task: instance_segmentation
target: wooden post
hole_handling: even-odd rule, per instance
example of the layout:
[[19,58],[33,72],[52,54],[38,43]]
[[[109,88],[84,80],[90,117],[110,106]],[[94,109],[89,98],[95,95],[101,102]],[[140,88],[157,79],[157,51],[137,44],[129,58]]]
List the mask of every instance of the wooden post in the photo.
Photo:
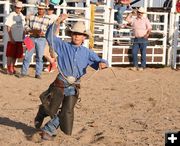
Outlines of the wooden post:
[[90,19],[91,17],[90,22],[90,30],[92,35],[90,36],[89,41],[89,48],[94,48],[94,36],[93,38],[94,34],[94,22],[95,18],[94,20],[95,10],[95,5],[93,4],[90,5],[91,9],[91,14]]

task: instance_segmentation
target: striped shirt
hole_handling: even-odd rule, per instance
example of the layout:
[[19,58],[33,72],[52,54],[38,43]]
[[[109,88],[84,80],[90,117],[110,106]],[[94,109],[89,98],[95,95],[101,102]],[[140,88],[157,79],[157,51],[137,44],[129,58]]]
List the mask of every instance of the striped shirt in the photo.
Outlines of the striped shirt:
[[38,15],[32,15],[32,17],[31,15],[29,19],[28,19],[25,27],[27,31],[34,30],[40,30],[45,34],[47,30],[47,29],[51,22],[49,17],[47,16],[49,15],[45,15],[42,17],[38,17]]

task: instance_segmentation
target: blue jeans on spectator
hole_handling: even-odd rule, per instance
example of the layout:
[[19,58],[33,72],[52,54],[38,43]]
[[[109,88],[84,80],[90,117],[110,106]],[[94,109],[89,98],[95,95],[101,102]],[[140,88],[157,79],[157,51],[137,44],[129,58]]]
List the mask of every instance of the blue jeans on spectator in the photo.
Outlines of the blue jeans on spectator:
[[126,11],[127,7],[126,5],[122,5],[118,4],[114,6],[114,9],[118,11],[116,13],[115,11],[115,16],[114,17],[116,18],[114,18],[117,22],[118,24],[122,24],[123,20],[123,13]]
[[140,48],[141,58],[141,67],[145,68],[146,66],[146,54],[147,40],[146,38],[134,38],[133,46],[132,47],[132,51],[133,63],[134,67],[138,67],[138,51]]
[[43,60],[44,50],[46,43],[46,39],[44,37],[36,38],[32,37],[31,39],[32,39],[35,45],[35,46],[36,47],[31,50],[30,51],[26,50],[25,55],[25,57],[23,61],[23,65],[21,70],[21,74],[26,75],[27,75],[27,73],[32,57],[32,56],[35,51],[36,55],[36,73],[34,74],[39,75],[41,75],[43,68]]

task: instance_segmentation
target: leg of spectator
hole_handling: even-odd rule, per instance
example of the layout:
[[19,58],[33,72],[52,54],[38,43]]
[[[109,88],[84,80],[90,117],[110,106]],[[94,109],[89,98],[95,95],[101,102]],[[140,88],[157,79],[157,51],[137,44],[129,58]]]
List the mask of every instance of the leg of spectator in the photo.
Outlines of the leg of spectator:
[[146,50],[147,44],[147,40],[143,38],[141,41],[144,42],[140,44],[141,58],[141,67],[145,68],[146,66]]
[[46,39],[44,38],[36,38],[36,42],[37,41],[35,52],[36,50],[36,73],[34,74],[38,75],[41,75],[43,68],[43,60],[44,50],[46,43]]
[[134,41],[132,48],[132,53],[133,63],[134,67],[138,67],[138,55],[139,45],[136,40],[135,38]]
[[26,75],[27,75],[28,67],[29,69],[30,62],[32,58],[32,56],[35,50],[35,48],[33,48],[33,49],[29,51],[27,50],[26,49],[25,56],[23,62],[23,64],[21,70],[21,74]]

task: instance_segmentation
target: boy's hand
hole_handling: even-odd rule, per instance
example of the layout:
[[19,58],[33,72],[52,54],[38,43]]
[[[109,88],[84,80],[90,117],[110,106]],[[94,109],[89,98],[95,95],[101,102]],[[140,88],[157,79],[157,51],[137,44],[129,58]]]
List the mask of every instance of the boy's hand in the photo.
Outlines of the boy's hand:
[[100,70],[103,69],[107,68],[107,67],[106,63],[100,62],[99,64],[99,68]]
[[67,14],[60,14],[57,20],[57,24],[58,22],[59,24],[64,21],[64,20],[68,18],[69,15]]

